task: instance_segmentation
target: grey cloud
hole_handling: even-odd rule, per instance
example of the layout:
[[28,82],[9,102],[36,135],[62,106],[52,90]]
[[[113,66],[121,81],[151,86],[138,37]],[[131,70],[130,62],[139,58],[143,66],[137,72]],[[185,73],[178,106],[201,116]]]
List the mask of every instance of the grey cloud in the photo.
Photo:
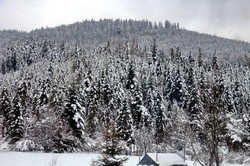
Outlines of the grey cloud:
[[123,5],[126,6],[127,12],[132,13],[134,17],[145,18],[149,18],[150,20],[161,21],[168,19],[172,22],[180,22],[180,25],[185,27],[191,30],[195,30],[200,32],[214,34],[225,37],[250,41],[249,33],[250,19],[250,10],[248,9],[250,5],[250,0],[153,0],[140,0],[136,1],[132,0],[126,0],[128,1],[123,1]]
[[[198,31],[204,33],[216,34],[220,36],[250,41],[250,36],[249,32],[250,24],[250,11],[248,8],[250,5],[250,0],[109,0],[105,1],[92,0],[91,2],[86,0],[53,0],[55,1],[47,0],[0,0],[0,29],[8,28],[15,29],[29,30],[33,28],[37,28],[43,26],[53,26],[57,24],[64,23],[66,24],[70,22],[81,21],[75,19],[85,19],[84,16],[88,18],[92,17],[97,19],[102,17],[119,18],[148,19],[152,21],[164,21],[166,18],[172,22],[179,22],[181,26],[187,29]],[[80,3],[89,4],[94,8],[83,8],[88,5],[69,5],[74,7],[74,11],[67,11],[63,12],[60,5],[63,4],[66,10],[65,4]],[[46,13],[51,4],[56,5],[51,13]],[[67,19],[60,16],[66,12]],[[78,16],[82,14],[82,18]]]

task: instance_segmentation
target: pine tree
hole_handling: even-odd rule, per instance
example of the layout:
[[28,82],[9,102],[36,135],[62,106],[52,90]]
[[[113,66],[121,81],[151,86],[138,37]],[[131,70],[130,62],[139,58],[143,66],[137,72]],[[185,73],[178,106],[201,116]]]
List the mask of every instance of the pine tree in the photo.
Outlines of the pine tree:
[[24,82],[20,84],[18,88],[18,91],[17,92],[20,97],[20,101],[22,106],[22,108],[25,114],[26,112],[27,103],[28,97],[28,93],[27,84],[28,83]]
[[42,82],[40,95],[39,98],[39,104],[40,106],[48,104],[48,89],[50,85],[49,86],[50,82],[48,78]]
[[188,72],[187,71],[186,86],[187,92],[185,102],[184,107],[183,107],[187,114],[189,118],[189,121],[191,128],[194,132],[198,133],[201,129],[200,124],[201,123],[204,112],[203,105],[201,98],[200,89],[198,86],[198,83],[196,77],[195,78],[194,66],[192,66],[194,65],[190,66]]
[[181,104],[182,104],[183,100],[183,79],[181,77],[180,69],[177,69],[174,80],[174,84],[172,85],[174,85],[170,94],[170,98],[171,102],[176,101]]
[[157,77],[160,77],[162,74],[161,63],[162,62],[158,61],[156,67],[156,71],[155,72]]
[[200,47],[198,51],[199,52],[198,57],[198,61],[197,59],[199,69],[201,67],[203,67],[204,63],[202,57],[203,59],[201,49]]
[[48,58],[50,50],[49,43],[49,41],[48,40],[44,40],[42,47],[42,49],[40,53],[40,56],[43,58]]
[[170,74],[170,70],[168,67],[164,73],[163,78],[163,93],[164,99],[169,100],[170,98],[170,94],[172,90],[173,82],[172,75]]
[[157,48],[156,39],[153,40],[152,50],[151,51],[153,64],[157,64],[156,63],[158,57],[157,56]]
[[233,97],[235,112],[239,118],[243,116],[242,115],[247,111],[244,111],[245,109],[243,94],[243,90],[241,89],[243,89],[241,83],[240,84],[237,80],[234,85],[233,93]]
[[156,92],[154,95],[154,106],[155,122],[156,136],[157,142],[162,142],[163,140],[165,128],[165,115],[162,102],[162,98],[159,92]]
[[108,105],[112,97],[112,89],[110,87],[108,80],[105,75],[103,71],[101,77],[102,78],[100,78],[98,87],[100,94],[100,100],[101,104],[106,105]]
[[97,117],[99,109],[99,106],[98,101],[99,103],[97,91],[95,87],[92,87],[92,88],[88,96],[89,98],[88,102],[89,102],[87,109],[88,115],[87,113],[86,120],[86,133],[88,133],[89,137],[94,138],[97,130],[97,124],[98,122]]
[[182,56],[181,52],[180,47],[177,47],[176,50],[175,54],[174,57],[175,55],[174,59],[177,64],[180,64],[182,60]]
[[11,107],[11,101],[10,101],[8,92],[7,88],[4,88],[1,94],[0,99],[0,115],[4,116],[3,117],[2,132],[2,137],[4,137],[6,132],[6,128],[8,128],[6,121],[8,120],[8,116],[7,116],[9,112],[10,112],[12,108]]
[[111,54],[110,41],[107,41],[107,43],[105,47],[103,49],[104,54],[105,52],[105,55],[110,55]]
[[142,115],[141,122],[142,120],[141,126],[144,127],[148,128],[148,129],[152,128],[154,129],[152,132],[153,135],[156,136],[156,107],[158,107],[157,102],[157,100],[156,93],[157,95],[156,88],[155,84],[152,78],[155,78],[150,76],[146,82],[146,88],[145,86],[146,92],[144,102],[145,108],[143,105],[142,110]]
[[217,58],[216,53],[216,49],[213,55],[212,62],[212,69],[215,71],[219,69],[219,67]]
[[138,129],[140,126],[142,118],[142,104],[143,106],[142,99],[142,94],[139,89],[136,88],[132,93],[131,91],[131,103],[130,105],[132,117],[134,126]]
[[128,159],[126,158],[117,157],[117,155],[121,154],[122,150],[123,152],[123,148],[122,145],[118,142],[120,142],[119,138],[119,134],[116,132],[114,124],[110,123],[109,126],[106,126],[104,132],[103,136],[104,138],[104,144],[102,148],[102,154],[101,158],[96,161],[95,161],[91,164],[94,166],[123,166],[123,163]]
[[[250,133],[250,113],[246,114],[244,114],[243,117],[244,130],[246,130],[244,132],[247,137],[248,135],[249,137]],[[250,140],[248,139],[250,138],[246,137],[246,140],[244,141],[248,142]]]
[[136,84],[135,77],[136,75],[135,74],[134,65],[133,67],[132,63],[129,64],[128,73],[126,85],[126,88],[130,90],[136,89],[135,88]]
[[85,109],[81,104],[80,100],[77,94],[77,90],[75,86],[71,87],[68,90],[67,98],[65,102],[65,107],[64,112],[62,116],[67,119],[68,122],[70,127],[73,131],[73,135],[80,139],[83,138],[83,137],[85,133]]
[[222,96],[224,92],[224,85],[222,81],[220,76],[216,75],[213,76],[213,81],[210,86],[207,90],[203,95],[204,108],[208,117],[205,119],[204,128],[205,138],[204,136],[202,140],[209,152],[209,164],[211,165],[214,163],[218,166],[220,165],[219,149],[219,145],[225,140],[225,138],[227,131],[226,127],[227,121],[225,113],[224,103],[222,99]]
[[1,62],[1,68],[0,69],[2,74],[5,75],[7,73],[6,68],[6,63],[4,59],[1,60],[2,64]]
[[10,57],[11,63],[11,68],[14,70],[12,71],[17,71],[19,67],[18,68],[17,54],[15,51],[17,50],[13,49],[12,52],[11,59]]
[[166,20],[165,21],[164,26],[166,29],[170,29],[171,28],[171,24],[170,21]]
[[[56,115],[61,116],[63,112],[64,108],[63,103],[65,99],[65,93],[62,88],[57,85],[53,85],[51,92],[51,93],[48,99],[49,107],[53,110],[54,110]],[[35,103],[34,103],[35,105],[37,104]],[[42,101],[41,99],[40,102]]]
[[131,112],[130,110],[126,99],[123,100],[122,106],[118,112],[118,116],[116,122],[117,129],[116,129],[120,139],[125,141],[129,144],[133,143],[133,125]]
[[15,143],[24,137],[24,123],[22,113],[23,115],[23,110],[20,93],[17,92],[17,93],[13,100],[13,107],[9,113],[7,113],[7,118],[8,116],[7,123],[7,138],[10,139],[10,143],[13,144]]

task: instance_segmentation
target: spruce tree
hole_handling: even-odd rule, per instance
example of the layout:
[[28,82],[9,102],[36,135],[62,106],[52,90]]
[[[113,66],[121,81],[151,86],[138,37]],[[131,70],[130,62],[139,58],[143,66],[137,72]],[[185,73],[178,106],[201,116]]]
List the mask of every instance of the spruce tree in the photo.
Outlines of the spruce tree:
[[2,74],[5,75],[7,73],[6,68],[6,63],[4,59],[1,59],[1,63],[2,62],[0,67],[2,67],[0,69]]
[[120,139],[126,141],[128,145],[129,144],[133,143],[133,125],[131,112],[130,110],[126,99],[124,99],[123,103],[122,101],[122,106],[119,110],[118,112],[118,116],[116,120],[116,129]]
[[178,70],[176,71],[174,80],[173,87],[170,94],[170,98],[171,102],[177,101],[180,104],[182,104],[183,100],[183,79],[180,72],[180,69],[176,69]]
[[85,111],[86,111],[84,107],[80,104],[82,104],[77,93],[77,88],[74,86],[73,86],[68,89],[67,99],[66,97],[64,112],[62,116],[68,120],[69,125],[73,132],[73,135],[80,139],[83,138],[83,137],[85,133]]
[[8,116],[7,123],[7,138],[10,139],[10,143],[13,144],[15,143],[24,137],[24,126],[23,113],[23,109],[21,100],[20,93],[17,92],[17,93],[13,100],[13,107],[10,112],[7,113],[7,118]]
[[198,57],[197,61],[198,65],[199,68],[203,67],[204,64],[202,54],[201,48],[199,48],[198,51]]
[[6,130],[8,127],[6,121],[8,120],[8,116],[7,116],[11,110],[12,109],[11,106],[11,101],[10,101],[8,92],[7,88],[4,88],[0,96],[0,116],[1,114],[3,118],[2,131],[2,137],[4,137],[6,132]]
[[112,97],[112,89],[110,87],[107,77],[103,71],[100,80],[99,78],[98,85],[99,83],[98,87],[100,94],[100,101],[102,105],[106,105],[106,107],[109,103]]
[[136,74],[135,76],[135,70],[133,65],[132,64],[131,62],[129,65],[128,72],[128,74],[126,84],[126,89],[132,90],[135,89],[136,83],[135,78]]
[[48,82],[46,81],[49,79],[47,79],[45,80],[44,80],[41,86],[41,90],[39,98],[39,104],[40,106],[48,104]]
[[139,89],[135,88],[137,89],[134,89],[131,93],[131,102],[130,106],[133,122],[134,126],[138,129],[140,126],[142,118],[142,104],[143,106],[142,99],[142,94]]
[[225,139],[225,138],[227,131],[226,127],[227,121],[225,113],[226,113],[222,96],[224,92],[224,85],[222,81],[221,76],[215,73],[214,74],[210,86],[203,94],[202,101],[203,99],[204,106],[205,112],[206,110],[207,117],[204,122],[204,132],[205,136],[202,140],[209,152],[209,159],[208,161],[210,165],[215,164],[218,166],[220,165],[219,147],[220,143],[221,145]]
[[90,92],[88,96],[88,103],[89,103],[87,108],[87,112],[88,112],[86,116],[86,133],[88,133],[89,137],[94,138],[97,130],[98,124],[97,126],[98,121],[97,117],[99,109],[99,103],[97,91],[95,87],[92,87]]
[[162,102],[162,98],[159,92],[156,92],[154,95],[154,106],[155,122],[155,127],[156,133],[155,131],[157,142],[162,142],[163,140],[164,133],[165,129],[165,115],[163,106]]
[[158,57],[157,56],[157,50],[158,52],[157,48],[156,39],[155,40],[154,38],[153,43],[151,50],[153,64],[157,64],[156,63]]
[[117,155],[120,155],[123,150],[123,148],[121,144],[120,143],[119,134],[117,133],[114,125],[112,121],[108,126],[105,126],[105,129],[103,133],[104,143],[102,147],[102,156],[97,160],[92,163],[93,166],[123,166],[123,164],[127,159],[128,158],[122,157],[117,157]]

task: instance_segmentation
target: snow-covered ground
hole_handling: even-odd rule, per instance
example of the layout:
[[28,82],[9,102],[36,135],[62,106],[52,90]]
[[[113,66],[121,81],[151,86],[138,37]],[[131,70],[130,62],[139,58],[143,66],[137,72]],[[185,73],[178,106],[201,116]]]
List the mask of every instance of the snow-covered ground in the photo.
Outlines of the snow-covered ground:
[[[99,154],[93,153],[74,153],[54,154],[50,153],[32,152],[16,152],[4,151],[0,151],[0,166],[49,166],[49,164],[52,160],[53,159],[57,159],[58,162],[60,166],[91,166],[92,161],[98,158]],[[137,165],[139,161],[139,157],[137,156],[130,156],[128,160],[124,165],[125,166],[135,166]],[[165,154],[166,157],[171,157],[170,160],[173,161],[178,160],[178,156],[177,158],[172,154]]]
[[[57,159],[58,163],[59,163],[58,166],[91,166],[92,161],[98,158],[99,154],[93,153],[73,153],[55,154],[51,153],[33,152],[16,152],[4,151],[0,151],[0,166],[50,166],[52,159]],[[125,166],[137,166],[137,165],[139,161],[139,157],[137,156],[130,156],[128,160],[124,165]],[[176,157],[176,155],[174,155],[170,153],[171,154],[164,154],[166,160],[167,159],[168,159],[172,161],[177,161],[181,158]],[[194,165],[192,161],[187,161],[188,165],[188,166],[192,166]],[[225,165],[228,166],[244,166],[242,165]],[[160,166],[164,166],[166,165],[162,165]]]
[[35,153],[29,152],[9,152],[3,151],[5,152],[0,152],[0,165],[3,166],[49,166],[49,164],[52,160],[53,159],[57,159],[60,166],[90,166],[92,160],[96,159],[98,155],[97,154],[85,153],[79,153],[61,154],[43,153],[39,153],[33,152]]

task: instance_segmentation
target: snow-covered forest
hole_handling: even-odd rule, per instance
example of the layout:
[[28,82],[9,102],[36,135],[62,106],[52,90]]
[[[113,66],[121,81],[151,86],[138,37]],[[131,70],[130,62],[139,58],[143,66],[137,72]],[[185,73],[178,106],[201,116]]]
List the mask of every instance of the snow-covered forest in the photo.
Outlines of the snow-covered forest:
[[145,152],[180,152],[185,150],[188,157],[201,163],[219,163],[223,161],[243,163],[250,156],[250,44],[245,42],[227,39],[186,30],[177,23],[171,23],[167,20],[163,23],[155,23],[145,20],[140,21],[130,20],[113,20],[105,19],[100,21],[88,20],[58,27],[37,29],[30,32],[22,32],[11,30],[0,31],[0,138],[9,143],[8,147],[14,151],[77,152],[81,151],[90,152],[98,152],[103,149],[106,133],[112,131],[112,138],[117,140],[123,154],[139,155]]

